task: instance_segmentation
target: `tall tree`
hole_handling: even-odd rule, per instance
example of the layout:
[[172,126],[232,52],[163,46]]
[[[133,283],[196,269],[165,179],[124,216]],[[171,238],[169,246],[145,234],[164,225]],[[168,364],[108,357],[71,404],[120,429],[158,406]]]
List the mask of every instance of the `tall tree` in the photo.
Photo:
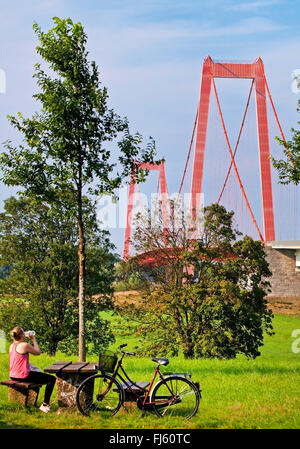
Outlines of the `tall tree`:
[[272,333],[272,313],[267,307],[265,296],[269,288],[267,278],[271,275],[265,256],[263,244],[246,236],[237,240],[239,233],[232,227],[233,212],[228,212],[221,206],[215,204],[205,207],[204,214],[203,233],[199,238],[189,239],[188,228],[183,217],[181,224],[176,220],[170,219],[170,227],[167,233],[162,226],[153,226],[151,222],[139,224],[132,240],[139,255],[127,262],[133,273],[139,272],[139,282],[142,300],[119,306],[122,314],[127,314],[131,322],[135,322],[137,335],[141,336],[143,348],[154,353],[166,353],[177,354],[181,349],[185,357],[206,357],[233,358],[240,352],[250,358],[260,355],[259,348],[263,343],[263,332]]
[[[285,142],[284,140],[277,138],[278,142],[283,146],[284,158],[277,160],[272,157],[273,166],[278,170],[279,176],[279,183],[286,184],[293,183],[297,186],[300,182],[300,130],[292,129],[292,140]],[[298,101],[298,106],[297,110],[300,114],[300,101]],[[300,125],[300,122],[297,123]]]
[[[35,77],[40,91],[32,96],[41,103],[41,110],[30,118],[24,118],[20,112],[17,117],[9,116],[10,123],[23,135],[23,144],[15,147],[10,140],[6,142],[6,152],[1,154],[0,161],[3,171],[3,181],[8,185],[17,185],[22,186],[26,194],[35,195],[36,199],[45,200],[57,208],[64,206],[67,213],[76,217],[78,230],[78,257],[79,273],[78,290],[79,312],[79,360],[85,360],[85,333],[84,318],[86,263],[86,235],[84,214],[95,207],[95,198],[102,193],[113,193],[132,172],[137,182],[144,181],[146,172],[139,170],[139,162],[153,162],[155,151],[155,144],[151,137],[145,150],[141,148],[142,140],[140,134],[131,135],[127,119],[121,118],[107,106],[108,95],[106,87],[101,87],[97,65],[94,61],[89,61],[86,47],[87,37],[81,24],[72,22],[69,18],[64,20],[54,17],[54,27],[45,33],[34,23],[34,30],[39,42],[37,52],[48,65],[49,70],[45,71],[39,62],[35,66]],[[118,152],[112,149],[111,141],[117,141]]]
[[[59,346],[65,352],[74,352],[74,347],[78,342],[78,285],[77,236],[77,228],[76,217],[70,217],[64,209],[54,211],[52,207],[44,201],[43,202],[22,196],[18,198],[12,197],[4,202],[4,212],[0,214],[0,261],[10,267],[8,274],[0,282],[0,327],[8,333],[16,324],[37,331],[42,349],[53,355]],[[113,253],[113,247],[109,241],[106,231],[99,231],[95,216],[91,214],[85,224],[87,232],[86,252],[87,258],[86,283],[86,324],[89,330],[87,337],[89,351],[107,346],[114,338],[107,322],[101,319],[101,311],[112,309],[112,301],[115,257]]]

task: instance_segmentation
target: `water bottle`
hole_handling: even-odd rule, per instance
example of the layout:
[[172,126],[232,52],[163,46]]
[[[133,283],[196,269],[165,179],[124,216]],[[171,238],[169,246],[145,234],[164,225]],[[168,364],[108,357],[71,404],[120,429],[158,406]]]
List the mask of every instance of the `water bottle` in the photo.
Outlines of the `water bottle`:
[[25,337],[28,338],[35,336],[35,331],[29,331],[31,330],[24,332]]

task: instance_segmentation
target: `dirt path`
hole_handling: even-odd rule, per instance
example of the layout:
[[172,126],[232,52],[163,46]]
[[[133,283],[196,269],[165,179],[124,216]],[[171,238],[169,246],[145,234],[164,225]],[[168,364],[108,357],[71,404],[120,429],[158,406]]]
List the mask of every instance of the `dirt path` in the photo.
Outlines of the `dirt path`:
[[[268,297],[268,307],[272,309],[273,313],[277,314],[281,314],[293,316],[300,316],[300,297],[289,297],[285,298],[281,297]],[[133,303],[137,303],[141,300],[140,293],[134,290],[115,292],[114,297],[118,306],[126,302]]]

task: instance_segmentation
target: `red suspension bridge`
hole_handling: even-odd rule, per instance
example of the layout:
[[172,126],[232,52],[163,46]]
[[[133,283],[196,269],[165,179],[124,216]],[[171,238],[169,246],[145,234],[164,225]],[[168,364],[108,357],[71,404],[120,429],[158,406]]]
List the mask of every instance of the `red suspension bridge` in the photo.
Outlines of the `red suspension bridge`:
[[[297,239],[298,204],[297,187],[278,184],[278,175],[271,165],[270,154],[279,160],[283,153],[282,147],[275,140],[275,135],[286,141],[282,130],[266,78],[262,61],[259,57],[253,63],[215,62],[208,55],[203,62],[200,96],[187,156],[177,196],[182,195],[184,191],[189,193],[189,209],[194,220],[200,212],[200,198],[203,191],[206,204],[217,202],[234,211],[236,225],[240,231],[264,242],[272,242],[276,238],[282,241],[282,236],[287,237],[287,228],[290,233],[288,237]],[[234,147],[230,142],[232,138],[232,130],[226,126],[219,91],[217,87],[218,79],[244,80],[248,82],[248,90],[242,112]],[[154,170],[159,172],[158,191],[160,191],[163,226],[167,228],[168,212],[168,192],[164,167],[163,163],[159,165],[143,164],[142,169]],[[132,231],[134,200],[136,185],[133,178],[130,182],[123,257],[126,261],[130,255],[130,238]],[[236,114],[230,109],[231,117]]]

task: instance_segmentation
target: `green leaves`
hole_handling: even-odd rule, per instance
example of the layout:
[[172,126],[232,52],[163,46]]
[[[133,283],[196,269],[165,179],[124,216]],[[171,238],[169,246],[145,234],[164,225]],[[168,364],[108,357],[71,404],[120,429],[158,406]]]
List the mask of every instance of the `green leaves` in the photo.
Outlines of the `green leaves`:
[[[97,65],[94,61],[89,62],[86,47],[87,37],[80,23],[74,24],[71,19],[61,19],[54,17],[54,28],[45,33],[36,23],[33,27],[39,41],[37,52],[48,65],[51,71],[43,69],[40,63],[35,64],[34,76],[40,91],[33,96],[41,105],[41,110],[30,119],[26,119],[20,114],[9,117],[11,125],[23,135],[23,146],[15,147],[7,140],[5,147],[7,151],[0,155],[0,162],[4,167],[3,182],[9,185],[20,185],[30,193],[34,192],[49,198],[48,192],[58,189],[76,192],[93,183],[94,188],[89,191],[94,194],[113,192],[133,172],[137,182],[144,181],[147,173],[139,170],[139,162],[153,162],[155,154],[155,143],[151,138],[145,149],[141,147],[142,139],[140,133],[131,136],[127,118],[121,118],[107,106],[108,95],[106,87],[101,87]],[[115,158],[114,151],[107,149],[104,145],[118,138],[123,132],[123,136],[118,142],[119,156]]]
[[[30,198],[22,197],[18,198],[11,197],[5,204],[5,211],[0,214],[0,246],[1,264],[10,267],[8,275],[0,281],[0,289],[2,306],[0,318],[1,328],[8,330],[18,322],[21,326],[32,327],[37,331],[43,348],[50,352],[55,352],[58,344],[68,336],[68,342],[78,343],[78,328],[70,325],[71,321],[78,323],[77,289],[78,269],[77,246],[78,242],[76,217],[69,216],[66,209],[55,210],[48,203],[37,201],[35,197]],[[96,317],[101,311],[112,307],[112,284],[114,277],[114,264],[116,259],[112,252],[114,247],[108,242],[106,233],[100,232],[94,217],[90,216],[85,225],[88,233],[86,254],[88,262],[86,276],[87,323],[91,332],[88,341],[100,333],[104,342],[112,334],[104,322],[102,330],[100,318],[95,321]],[[22,298],[21,304],[14,298]],[[13,315],[9,319],[9,312]]]
[[[23,138],[22,145],[16,147],[8,140],[5,145],[6,152],[0,155],[0,163],[3,168],[2,180],[6,185],[21,186],[24,194],[42,203],[47,202],[54,211],[65,210],[68,218],[77,218],[78,269],[79,333],[79,358],[84,361],[84,302],[86,294],[86,224],[95,211],[95,197],[102,193],[112,193],[133,174],[138,182],[144,181],[146,173],[139,170],[139,162],[153,162],[155,153],[155,145],[152,139],[145,149],[141,148],[142,138],[137,132],[133,137],[130,132],[127,118],[120,118],[107,104],[108,96],[107,89],[101,86],[97,64],[93,61],[89,61],[86,47],[87,37],[81,24],[74,24],[70,18],[64,19],[53,17],[54,27],[45,33],[35,22],[33,28],[39,42],[36,49],[43,62],[35,64],[34,76],[39,90],[33,97],[39,102],[41,109],[30,118],[25,118],[20,114],[9,117],[11,125],[20,132]],[[115,149],[111,146],[116,140]],[[46,63],[46,69],[41,63]],[[90,207],[85,207],[88,202]]]
[[[279,182],[282,184],[286,184],[293,183],[297,186],[300,182],[300,131],[293,128],[292,129],[293,136],[291,141],[286,142],[281,139],[277,137],[276,139],[283,148],[284,158],[277,160],[273,157],[271,157],[273,165],[278,171],[279,177]],[[298,107],[297,111],[300,112],[300,101],[298,101]],[[297,123],[300,124],[300,122]]]
[[240,353],[253,358],[259,356],[259,348],[263,343],[263,330],[272,335],[272,313],[267,308],[264,298],[269,288],[268,278],[271,274],[266,260],[262,243],[247,236],[238,240],[239,233],[233,229],[232,223],[233,213],[216,204],[205,207],[203,237],[196,241],[191,241],[185,231],[185,222],[180,230],[170,224],[167,237],[162,227],[154,228],[140,224],[134,236],[133,243],[140,252],[152,251],[155,256],[155,263],[139,263],[139,256],[129,262],[122,272],[124,277],[130,279],[131,272],[144,281],[135,287],[143,292],[145,299],[129,309],[123,308],[124,313],[139,322],[137,333],[143,338],[145,351],[176,354],[182,351],[185,357],[208,357],[231,358]]

